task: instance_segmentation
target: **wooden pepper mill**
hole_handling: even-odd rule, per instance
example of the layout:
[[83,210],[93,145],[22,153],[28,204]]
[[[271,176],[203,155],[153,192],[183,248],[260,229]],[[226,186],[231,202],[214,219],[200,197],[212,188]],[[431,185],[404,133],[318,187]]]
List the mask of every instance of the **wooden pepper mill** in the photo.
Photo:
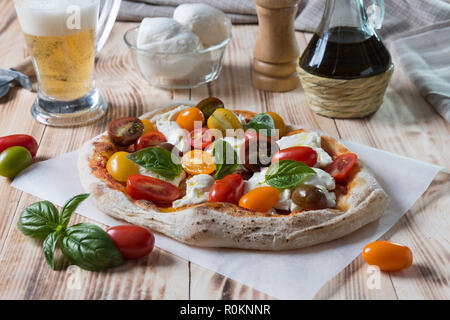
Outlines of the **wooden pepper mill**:
[[259,30],[254,51],[252,78],[253,86],[261,90],[283,92],[292,90],[298,87],[300,83],[296,68],[299,55],[299,49],[295,37],[294,22],[299,0],[254,0],[257,12],[259,25]]

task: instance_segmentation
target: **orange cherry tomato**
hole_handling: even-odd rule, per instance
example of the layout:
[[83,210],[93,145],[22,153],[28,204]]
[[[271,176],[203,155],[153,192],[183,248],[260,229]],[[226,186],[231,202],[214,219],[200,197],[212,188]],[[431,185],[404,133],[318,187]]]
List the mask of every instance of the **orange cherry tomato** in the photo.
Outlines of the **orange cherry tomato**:
[[205,174],[212,174],[215,170],[215,164],[214,159],[212,155],[204,151],[195,149],[186,153],[182,158],[181,163],[184,170],[188,173],[192,175]]
[[259,187],[254,189],[250,191],[242,197],[239,202],[239,206],[249,210],[261,212],[266,212],[275,206],[279,200],[280,196],[279,192],[276,188],[269,186]]
[[287,132],[287,128],[285,123],[281,116],[274,112],[265,112],[270,116],[271,116],[274,121],[275,127],[278,131],[279,129],[279,138],[283,137]]
[[176,120],[177,123],[180,127],[189,131],[193,130],[195,126],[195,121],[200,122],[200,125],[197,125],[198,129],[202,127],[205,119],[203,114],[200,109],[196,108],[197,107],[194,107],[181,111]]
[[403,245],[396,243],[385,241],[376,241],[367,245],[363,250],[363,257],[366,262],[371,265],[375,265],[379,267],[382,271],[395,271],[407,268],[412,265],[413,259],[413,255],[411,250],[407,247]]

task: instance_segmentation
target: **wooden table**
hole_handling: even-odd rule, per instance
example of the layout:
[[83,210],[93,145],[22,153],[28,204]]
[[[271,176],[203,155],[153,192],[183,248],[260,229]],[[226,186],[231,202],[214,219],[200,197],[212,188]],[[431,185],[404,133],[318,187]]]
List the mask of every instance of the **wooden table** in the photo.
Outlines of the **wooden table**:
[[[33,120],[29,111],[35,95],[25,90],[12,89],[7,99],[0,100],[0,136],[16,133],[32,134],[40,144],[37,161],[45,160],[79,148],[83,142],[104,131],[108,122],[118,117],[139,115],[151,109],[157,99],[188,99],[196,101],[208,96],[218,96],[230,107],[264,112],[269,110],[277,112],[291,123],[309,128],[315,128],[335,136],[449,168],[450,125],[443,120],[420,95],[406,77],[398,64],[383,107],[372,117],[362,120],[335,120],[317,116],[310,111],[301,88],[288,93],[274,93],[258,91],[252,87],[250,63],[257,30],[257,26],[235,26],[233,40],[226,51],[224,65],[220,78],[212,84],[191,90],[166,91],[153,88],[140,78],[132,66],[131,58],[122,39],[124,32],[136,24],[117,22],[109,40],[100,54],[96,65],[97,85],[109,103],[109,112],[105,118],[91,126],[67,129],[46,127]],[[15,227],[21,211],[29,204],[41,200],[10,187],[10,181],[2,178],[0,184],[0,299],[271,299],[272,297],[159,249],[155,250],[148,258],[130,262],[120,269],[97,273],[84,271],[74,268],[56,272],[49,269],[45,262],[40,243],[24,237]],[[448,174],[440,173],[427,191],[404,217],[382,238],[407,244],[414,253],[414,265],[403,272],[381,274],[381,289],[370,290],[367,286],[367,266],[360,256],[324,286],[316,296],[318,299],[449,299],[450,295],[448,284],[450,183]],[[28,55],[11,0],[0,7],[0,67],[11,67],[21,62]],[[298,42],[302,51],[306,46],[309,36],[297,32]],[[87,221],[77,214],[72,222]]]

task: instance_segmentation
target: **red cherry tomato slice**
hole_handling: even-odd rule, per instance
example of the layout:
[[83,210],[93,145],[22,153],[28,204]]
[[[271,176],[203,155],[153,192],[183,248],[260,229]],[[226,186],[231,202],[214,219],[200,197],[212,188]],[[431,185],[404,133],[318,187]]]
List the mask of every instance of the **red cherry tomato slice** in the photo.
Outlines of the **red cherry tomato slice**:
[[150,147],[159,145],[162,143],[167,142],[167,139],[162,133],[155,131],[142,135],[134,144],[135,151],[136,151]]
[[249,170],[253,172],[259,171],[262,167],[270,165],[273,155],[279,151],[278,145],[269,137],[250,129],[246,131],[245,136],[245,141],[240,148],[240,159],[244,160],[243,166]]
[[129,195],[135,200],[147,200],[152,202],[159,206],[163,207],[167,207],[171,205],[173,201],[178,199],[182,197],[181,191],[175,186],[167,182],[154,178],[142,175],[131,175],[128,179],[126,188]]
[[330,174],[334,178],[336,182],[344,182],[348,177],[352,169],[357,161],[357,155],[353,153],[346,153],[339,156],[330,164],[323,169]]
[[132,225],[122,225],[118,226],[112,227],[106,231],[108,235],[112,240],[121,253],[124,259],[135,259],[143,257],[149,254],[153,250],[154,246],[155,239],[153,234],[148,230],[144,228],[138,226]]
[[293,160],[301,162],[311,167],[315,165],[317,161],[318,156],[316,151],[310,147],[304,146],[297,146],[294,147],[283,149],[279,151],[274,155],[272,159],[272,163],[274,163],[283,160]]
[[30,153],[32,157],[33,158],[34,158],[37,152],[38,148],[38,144],[35,139],[31,136],[23,134],[14,134],[16,135],[11,135],[3,137],[0,137],[0,153],[4,151],[4,150],[14,146],[21,146],[27,149]]
[[244,192],[245,186],[244,181],[241,175],[237,174],[230,174],[224,178],[215,182],[210,191],[209,197],[209,201],[214,202],[226,202],[235,204],[239,204],[238,203]]
[[214,138],[214,137],[209,129],[205,127],[204,127],[200,129],[195,129],[190,133],[191,137],[191,141],[190,142],[191,146],[195,149],[204,149],[213,142]]

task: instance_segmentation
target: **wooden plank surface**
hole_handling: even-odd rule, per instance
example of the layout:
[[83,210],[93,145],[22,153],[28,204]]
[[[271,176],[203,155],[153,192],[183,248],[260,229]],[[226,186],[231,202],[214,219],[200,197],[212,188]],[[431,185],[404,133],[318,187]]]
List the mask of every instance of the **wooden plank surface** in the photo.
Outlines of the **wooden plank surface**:
[[[157,100],[184,99],[196,101],[210,95],[219,96],[229,107],[259,111],[276,111],[292,124],[320,130],[336,136],[407,156],[449,167],[450,128],[422,98],[398,65],[384,105],[378,113],[364,120],[334,120],[317,116],[310,111],[301,88],[288,93],[272,93],[255,90],[251,85],[251,62],[257,26],[235,26],[233,40],[227,49],[221,76],[212,84],[191,90],[166,91],[152,88],[137,74],[122,38],[124,32],[136,24],[116,23],[111,36],[98,58],[96,66],[97,84],[110,106],[107,116],[91,126],[67,129],[45,127],[34,121],[28,111],[35,96],[27,91],[13,89],[8,98],[0,100],[0,136],[16,133],[29,133],[41,143],[37,160],[44,160],[79,148],[83,142],[101,132],[111,119],[128,115],[138,115],[153,108]],[[15,227],[19,215],[28,204],[41,200],[10,187],[8,179],[0,179],[0,299],[271,299],[272,297],[159,249],[155,250],[148,258],[130,262],[120,268],[104,272],[88,272],[72,266],[65,271],[54,272],[47,267],[42,255],[41,244],[22,236]],[[448,283],[449,237],[449,220],[448,216],[450,183],[448,174],[440,173],[424,195],[384,238],[408,244],[414,252],[415,264],[403,272],[381,274],[381,288],[371,290],[367,285],[368,273],[367,266],[360,256],[321,289],[316,299],[448,299],[450,295]],[[20,63],[27,54],[21,31],[13,9],[12,0],[0,6],[0,67],[10,67]],[[302,51],[305,47],[310,36],[297,32],[297,38]],[[73,223],[88,220],[76,214]]]

